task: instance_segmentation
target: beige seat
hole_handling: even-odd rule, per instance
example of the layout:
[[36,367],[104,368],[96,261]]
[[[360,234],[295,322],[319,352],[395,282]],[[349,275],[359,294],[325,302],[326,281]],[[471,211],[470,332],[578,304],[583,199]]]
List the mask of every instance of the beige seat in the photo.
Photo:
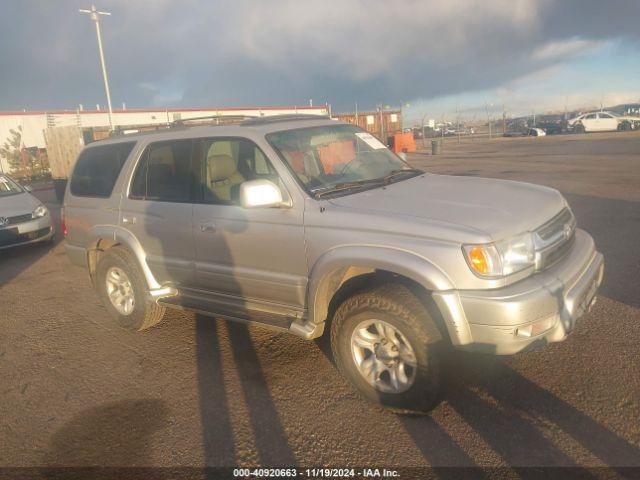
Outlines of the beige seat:
[[205,192],[206,200],[223,203],[237,203],[238,198],[239,186],[246,180],[238,170],[236,161],[231,156],[224,154],[212,154],[207,157],[207,176],[208,188]]

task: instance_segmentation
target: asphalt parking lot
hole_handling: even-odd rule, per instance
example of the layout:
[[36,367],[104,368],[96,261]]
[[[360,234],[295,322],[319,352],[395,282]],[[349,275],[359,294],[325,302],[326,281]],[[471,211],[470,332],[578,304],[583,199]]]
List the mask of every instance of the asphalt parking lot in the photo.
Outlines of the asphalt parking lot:
[[[62,243],[0,251],[0,466],[202,466],[235,465],[286,466],[505,466],[516,469],[523,466],[640,467],[640,135],[635,132],[554,137],[447,141],[442,155],[410,154],[410,163],[435,173],[496,177],[543,184],[560,189],[572,205],[580,226],[591,233],[606,259],[605,279],[598,302],[567,341],[507,359],[464,354],[453,354],[443,402],[427,417],[401,417],[382,411],[360,399],[333,367],[324,344],[180,312],[170,312],[163,323],[147,332],[134,334],[119,329],[107,316],[82,269],[69,265]],[[51,190],[36,192],[59,216]]]

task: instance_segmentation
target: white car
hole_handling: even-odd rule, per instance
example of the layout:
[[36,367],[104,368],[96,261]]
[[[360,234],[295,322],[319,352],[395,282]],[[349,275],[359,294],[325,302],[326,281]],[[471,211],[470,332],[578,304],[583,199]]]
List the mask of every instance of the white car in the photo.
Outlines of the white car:
[[533,128],[529,128],[528,132],[528,136],[546,136],[546,133],[544,129],[535,127],[531,127]]
[[54,236],[54,229],[49,211],[38,199],[29,193],[29,188],[21,186],[6,175],[0,174],[0,250],[19,245],[44,241],[52,240]]
[[618,116],[610,112],[602,111],[598,112],[592,112],[581,115],[568,121],[569,128],[578,133],[605,131],[615,131],[621,129],[630,129],[634,128],[638,119],[631,117],[624,117]]

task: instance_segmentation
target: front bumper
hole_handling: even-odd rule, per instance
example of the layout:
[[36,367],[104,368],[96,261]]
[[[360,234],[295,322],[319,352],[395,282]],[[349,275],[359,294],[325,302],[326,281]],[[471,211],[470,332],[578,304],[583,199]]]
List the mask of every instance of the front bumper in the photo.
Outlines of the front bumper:
[[459,349],[504,355],[512,354],[544,344],[561,341],[573,330],[578,319],[587,312],[594,302],[597,290],[603,280],[604,260],[602,254],[596,251],[593,239],[585,231],[577,230],[574,246],[562,260],[548,269],[507,287],[491,290],[434,292],[433,297],[442,313],[453,344]]
[[54,236],[55,232],[52,222],[51,214],[32,220],[26,222],[8,226],[0,229],[0,250],[18,246],[50,240]]

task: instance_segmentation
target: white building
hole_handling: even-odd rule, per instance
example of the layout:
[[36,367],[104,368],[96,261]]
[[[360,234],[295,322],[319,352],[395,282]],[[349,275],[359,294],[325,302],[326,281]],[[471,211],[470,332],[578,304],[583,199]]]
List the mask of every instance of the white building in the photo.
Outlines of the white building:
[[[33,147],[46,148],[43,130],[49,127],[68,126],[91,127],[109,127],[108,113],[103,110],[56,110],[54,111],[36,111],[0,112],[0,147],[4,144],[11,135],[10,130],[22,129],[22,146],[26,148]],[[238,115],[255,116],[262,116],[299,113],[304,114],[329,115],[329,110],[326,106],[312,107],[306,106],[294,107],[244,107],[222,108],[166,109],[132,110],[114,110],[113,115],[114,126],[122,127],[140,125],[165,124],[178,120],[211,115],[232,116]],[[4,171],[9,171],[6,159],[0,158],[1,165]]]

